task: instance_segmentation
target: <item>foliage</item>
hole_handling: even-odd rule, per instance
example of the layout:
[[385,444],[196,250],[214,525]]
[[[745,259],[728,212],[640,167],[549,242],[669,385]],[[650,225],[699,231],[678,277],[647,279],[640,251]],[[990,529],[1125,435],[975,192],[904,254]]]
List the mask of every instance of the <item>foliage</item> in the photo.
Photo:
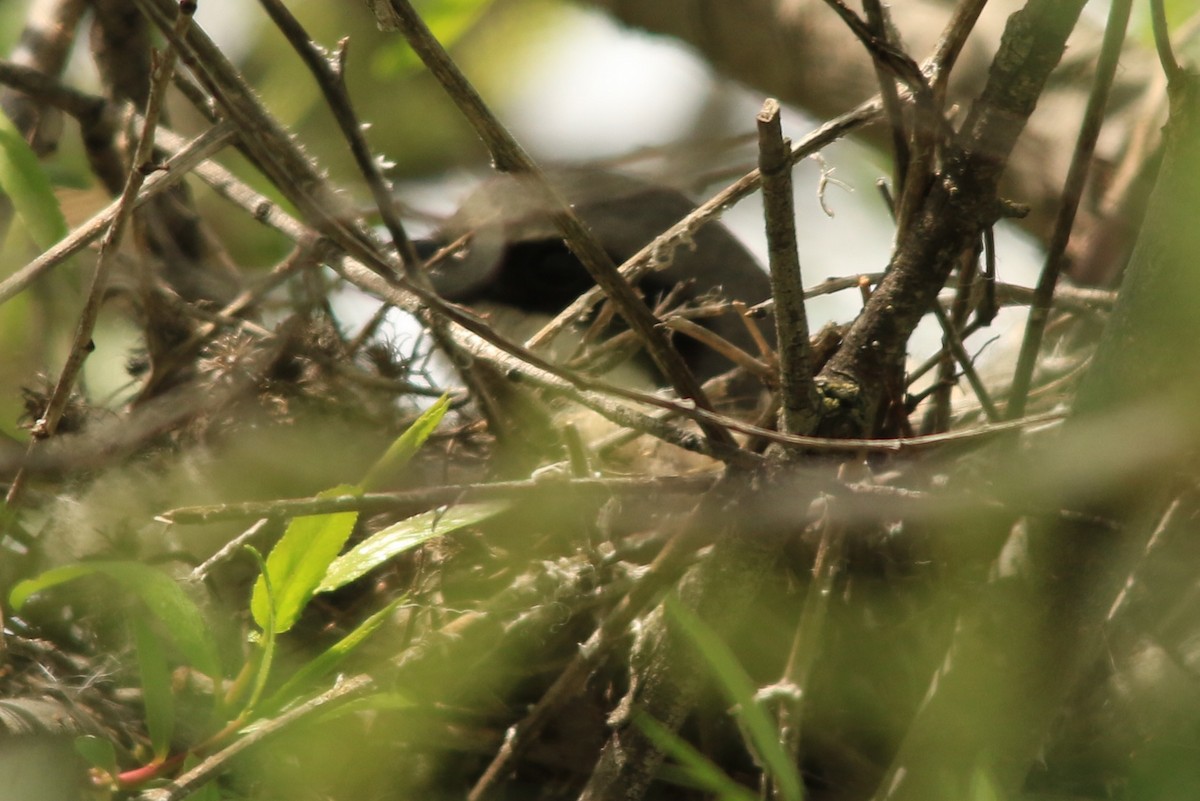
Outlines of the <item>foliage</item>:
[[[184,3],[136,0],[124,5],[53,3],[52,45],[1,64],[0,184],[5,266],[0,283],[5,388],[0,455],[0,597],[5,598],[0,739],[55,749],[70,735],[97,798],[703,798],[831,801],[1186,796],[1198,786],[1187,756],[1200,746],[1196,634],[1197,382],[1186,345],[1197,339],[1195,253],[1200,251],[1200,79],[1184,68],[1196,12],[1189,3],[1161,3],[1173,44],[1115,0],[1100,28],[1083,15],[1084,0],[1028,0],[1010,17],[972,1],[907,3],[741,0],[683,18],[676,0],[603,6],[626,22],[689,40],[717,67],[832,120],[801,138],[778,101],[761,105],[756,168],[747,141],[714,141],[731,124],[716,91],[680,143],[607,164],[537,165],[490,104],[521,73],[521,43],[553,34],[545,1],[387,0],[381,32],[364,4],[260,2],[254,47],[218,49]],[[811,242],[797,224],[793,178],[815,159],[819,193],[834,179],[823,150],[855,132],[887,163],[888,259],[821,283],[801,281]],[[416,243],[395,183],[487,154],[501,173]],[[715,217],[761,188],[770,279]],[[1018,218],[1046,260],[1036,283],[997,273],[1011,253],[997,231]],[[854,317],[809,332],[805,302],[848,289]],[[1008,306],[1026,328],[981,357]],[[91,46],[95,85],[66,69],[67,55]],[[726,183],[698,207],[676,189]],[[933,326],[936,352],[922,365],[914,342]],[[99,382],[93,350],[122,373]],[[1046,107],[1085,116],[1045,126]],[[138,331],[133,352],[113,330]],[[141,185],[129,206],[110,196]]]
[[[425,514],[405,520],[369,537],[343,556],[337,556],[355,528],[356,513],[312,515],[293,519],[264,562],[249,607],[260,630],[250,638],[258,647],[240,670],[256,672],[253,691],[239,712],[220,715],[227,733],[254,725],[254,720],[293,705],[320,680],[329,675],[390,618],[403,599],[395,600],[364,620],[352,631],[293,672],[262,705],[258,699],[267,684],[278,636],[292,629],[316,593],[334,591],[366,575],[395,556],[464,525],[477,524],[502,511],[503,504],[485,504],[460,509],[445,523]],[[140,610],[128,618],[138,658],[141,692],[152,755],[150,767],[176,764],[176,755],[169,760],[176,734],[176,692],[172,686],[168,644],[181,653],[183,665],[206,676],[212,682],[212,701],[219,711],[237,698],[220,692],[224,674],[211,633],[213,623],[175,580],[155,568],[134,562],[96,562],[62,566],[15,585],[8,599],[14,611],[20,612],[31,597],[66,583],[98,575],[137,598]],[[428,408],[388,449],[372,467],[367,478],[374,480],[405,465],[434,431],[449,405],[445,396]],[[157,777],[154,770],[127,770],[119,774],[111,746],[90,736],[79,739],[79,752],[118,787],[133,788]],[[340,486],[319,494],[317,498],[361,495],[368,479],[358,486]]]

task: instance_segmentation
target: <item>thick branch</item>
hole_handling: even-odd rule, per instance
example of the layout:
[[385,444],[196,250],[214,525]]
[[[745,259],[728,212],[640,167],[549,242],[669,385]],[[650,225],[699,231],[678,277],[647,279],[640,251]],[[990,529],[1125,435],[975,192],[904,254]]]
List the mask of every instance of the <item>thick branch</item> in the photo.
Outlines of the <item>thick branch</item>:
[[871,429],[880,406],[889,369],[902,358],[911,332],[930,308],[961,254],[975,242],[983,228],[994,223],[999,215],[998,186],[1011,152],[1065,46],[1084,3],[1080,1],[1031,0],[1023,10],[1013,15],[982,95],[974,105],[956,141],[950,144],[943,173],[932,177],[932,183],[910,226],[902,231],[886,275],[819,378],[829,403],[836,408],[821,428],[828,435],[858,436]]

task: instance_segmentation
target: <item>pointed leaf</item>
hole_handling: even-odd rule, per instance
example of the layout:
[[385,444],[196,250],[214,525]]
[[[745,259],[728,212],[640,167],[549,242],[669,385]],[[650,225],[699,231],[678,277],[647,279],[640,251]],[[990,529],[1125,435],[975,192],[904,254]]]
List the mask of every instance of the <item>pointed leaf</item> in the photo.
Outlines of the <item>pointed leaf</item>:
[[0,190],[9,197],[17,214],[24,223],[33,241],[40,248],[45,249],[66,236],[67,226],[52,186],[35,154],[6,115],[0,114]]
[[[267,572],[271,579],[272,593],[268,598],[265,579],[261,575],[253,588],[251,609],[255,622],[265,630],[272,611],[274,615],[274,631],[279,634],[290,630],[311,598],[326,571],[349,537],[357,520],[357,512],[305,516],[293,519],[267,558]],[[358,493],[357,488],[340,486],[320,493],[317,497],[326,498]]]
[[359,485],[363,493],[373,490],[379,481],[389,473],[396,471],[406,465],[434,431],[444,416],[449,407],[450,399],[448,395],[443,395],[424,412],[391,445],[369,470]]

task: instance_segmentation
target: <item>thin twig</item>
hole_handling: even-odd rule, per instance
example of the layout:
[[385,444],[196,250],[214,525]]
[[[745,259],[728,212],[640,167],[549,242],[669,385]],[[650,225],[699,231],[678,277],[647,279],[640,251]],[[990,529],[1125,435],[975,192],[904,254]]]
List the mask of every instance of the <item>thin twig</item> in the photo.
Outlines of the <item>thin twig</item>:
[[958,362],[962,371],[975,393],[990,423],[998,423],[1002,418],[991,399],[990,395],[975,369],[974,365],[970,356],[966,351],[961,338],[953,322],[939,304],[934,304],[933,309],[934,314],[942,328],[950,351]]
[[939,40],[935,53],[925,69],[930,78],[936,106],[943,113],[947,87],[953,67],[988,0],[964,0],[956,6],[952,17]]
[[1095,78],[1061,197],[1061,202],[1042,270],[1040,274],[1013,377],[1012,390],[1007,410],[1008,418],[1020,417],[1024,412],[1056,285],[1066,261],[1066,251],[1082,194],[1092,163],[1112,84],[1118,65],[1133,0],[1113,0],[1096,69]]
[[1156,49],[1163,72],[1167,76],[1169,85],[1177,83],[1186,73],[1174,54],[1171,42],[1170,33],[1163,0],[1150,0],[1150,6],[1154,38]]
[[371,515],[409,509],[488,500],[514,500],[546,494],[575,493],[597,497],[648,498],[669,494],[689,494],[706,492],[713,486],[717,476],[710,475],[666,475],[650,477],[551,477],[526,480],[447,485],[390,493],[345,494],[341,496],[276,500],[175,508],[157,516],[159,521],[180,525],[193,525],[251,518],[278,519],[353,511]]
[[[757,698],[774,702],[779,736],[794,764],[801,764],[803,705],[811,674],[819,653],[834,581],[840,563],[845,526],[835,523],[827,517],[820,526],[822,532],[800,618],[796,626],[786,666],[779,681],[759,691]],[[825,507],[830,504],[831,499],[825,498]]]
[[[902,102],[895,78],[878,60],[872,60],[885,110],[891,130],[893,154],[895,163],[893,179],[897,192],[902,192],[907,174],[910,155],[909,140]],[[886,44],[895,45],[890,40],[886,13],[880,0],[864,0],[863,4],[867,17],[867,22],[874,36]]]

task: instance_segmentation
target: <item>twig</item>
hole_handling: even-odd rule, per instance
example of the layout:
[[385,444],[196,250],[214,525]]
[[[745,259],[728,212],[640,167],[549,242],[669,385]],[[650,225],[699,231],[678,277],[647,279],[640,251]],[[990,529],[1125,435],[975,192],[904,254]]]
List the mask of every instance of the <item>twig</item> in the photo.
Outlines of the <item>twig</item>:
[[251,518],[268,518],[277,519],[352,511],[373,514],[424,507],[428,508],[452,503],[518,499],[545,494],[577,493],[599,497],[652,497],[659,494],[691,494],[710,490],[717,478],[711,475],[668,475],[649,477],[586,477],[582,478],[550,477],[542,479],[447,485],[390,493],[349,494],[340,496],[183,507],[164,512],[156,518],[163,522],[179,525],[195,525]]
[[[40,0],[30,4],[26,16],[26,23],[12,57],[12,66],[38,74],[52,82],[65,68],[71,53],[77,28],[89,5],[85,0]],[[0,99],[0,104],[15,126],[30,142],[35,152],[43,156],[57,148],[59,132],[54,119],[55,113],[45,105],[53,105],[43,93],[21,89],[24,95],[7,92]],[[6,228],[9,221],[5,220],[2,225]]]
[[230,559],[241,550],[243,545],[251,541],[264,531],[271,522],[271,518],[260,518],[219,549],[211,556],[191,571],[186,580],[193,582],[203,582],[215,566]]
[[1168,80],[1168,85],[1178,83],[1185,73],[1174,54],[1163,0],[1150,0],[1150,6],[1154,38],[1156,49],[1162,69]]
[[744,368],[750,373],[765,378],[773,378],[775,372],[770,365],[750,355],[711,330],[695,322],[685,314],[674,314],[664,317],[663,328],[686,335],[704,344],[713,350],[725,356],[736,365]]
[[[811,674],[819,653],[834,580],[840,563],[844,533],[844,524],[839,525],[827,517],[821,525],[822,532],[800,618],[796,626],[786,666],[779,681],[759,691],[757,698],[774,702],[779,736],[794,764],[801,764],[803,705]],[[829,506],[830,500],[826,498],[825,505]]]
[[[135,201],[146,176],[155,169],[150,163],[153,153],[154,133],[176,62],[176,50],[168,45],[155,66],[141,133],[115,215],[100,244],[100,252],[86,302],[81,312],[75,336],[65,364],[41,416],[34,424],[29,449],[33,452],[38,442],[55,434],[80,371],[87,356],[94,348],[92,336],[119,245],[135,208]],[[195,9],[194,1],[186,0],[180,4],[175,26],[176,35],[182,35],[190,25]],[[12,482],[6,497],[6,504],[12,508],[18,504],[24,485],[24,470],[19,470]]]
[[926,67],[926,73],[929,75],[936,107],[943,113],[946,93],[953,67],[988,0],[964,0],[956,5],[952,18],[940,38],[933,57]]
[[332,706],[365,694],[375,688],[375,681],[367,675],[358,675],[340,682],[332,689],[256,727],[252,731],[204,761],[166,786],[146,791],[138,796],[139,801],[180,801],[201,789],[207,783],[220,775],[234,758],[295,723],[315,713],[325,711]]
[[[264,8],[313,75],[350,149],[356,165],[371,191],[376,208],[401,259],[402,268],[409,281],[430,292],[434,291],[427,272],[420,269],[420,259],[402,224],[393,194],[385,183],[378,161],[371,152],[344,82],[345,41],[340,42],[334,60],[320,52],[310,36],[280,0],[259,0]],[[491,430],[502,439],[516,435],[505,428],[504,419],[484,381],[480,379],[469,358],[462,354],[448,330],[445,319],[436,315],[423,315],[438,348],[448,355],[462,376],[472,396],[477,399]]]
[[[391,6],[402,34],[483,140],[500,171],[521,173],[531,178],[531,187],[552,209],[551,219],[571,250],[638,337],[648,354],[680,396],[693,400],[702,410],[712,408],[699,383],[658,325],[658,320],[638,296],[633,287],[620,273],[594,236],[583,224],[567,203],[549,183],[539,168],[488,108],[407,0],[391,0]],[[701,422],[704,434],[720,447],[736,447],[729,431]]]
[[762,176],[764,204],[772,293],[775,303],[780,376],[781,406],[780,417],[781,429],[788,434],[806,435],[814,430],[819,420],[820,399],[813,378],[810,338],[804,300],[803,284],[796,240],[794,203],[788,141],[782,135],[779,103],[768,98],[757,117],[759,137],[759,170]]
[[[878,60],[872,60],[880,90],[880,94],[891,131],[893,154],[895,162],[893,179],[897,192],[902,192],[906,180],[910,156],[909,141],[903,107],[895,78]],[[867,23],[874,36],[887,45],[894,45],[890,40],[887,17],[880,0],[864,0],[863,4],[867,17]]]
[[906,53],[901,50],[893,43],[879,37],[875,31],[841,0],[826,0],[826,4],[832,8],[842,19],[851,31],[867,49],[874,62],[891,72],[918,96],[929,96],[930,88],[924,73],[920,66]]
[[975,369],[972,359],[966,351],[961,337],[953,322],[939,304],[934,304],[933,311],[935,316],[942,327],[949,350],[958,362],[963,373],[966,377],[977,397],[990,423],[998,423],[1002,418],[991,399],[990,395]]
[[1040,274],[1013,376],[1012,389],[1007,411],[1008,417],[1020,417],[1024,412],[1056,285],[1066,261],[1066,252],[1084,187],[1091,167],[1109,96],[1118,65],[1132,6],[1132,0],[1113,0],[1096,69],[1095,78],[1062,193],[1062,198],[1044,263]]

